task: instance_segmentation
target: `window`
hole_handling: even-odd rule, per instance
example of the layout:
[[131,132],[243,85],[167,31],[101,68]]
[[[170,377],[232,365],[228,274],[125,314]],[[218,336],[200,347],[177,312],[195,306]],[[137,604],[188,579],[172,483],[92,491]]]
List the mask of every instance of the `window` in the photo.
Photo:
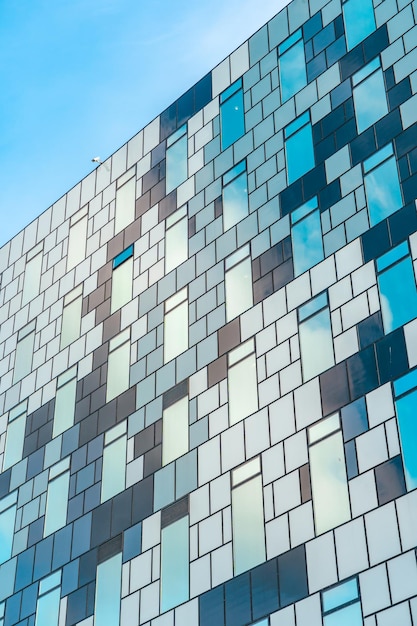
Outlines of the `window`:
[[171,522],[162,515],[161,522],[162,529],[161,536],[161,612],[164,612],[188,600],[189,596],[189,522],[188,513]]
[[13,542],[16,514],[17,492],[15,491],[4,498],[0,500],[0,565],[11,558]]
[[60,349],[63,349],[75,341],[80,337],[82,305],[82,284],[64,297],[64,305],[62,319],[61,336]]
[[246,163],[242,161],[223,176],[223,222],[224,232],[246,217],[249,211],[248,206],[248,193],[247,184]]
[[372,0],[347,0],[343,5],[343,16],[345,24],[345,28],[348,51],[353,48],[375,30],[376,27]]
[[32,370],[32,361],[34,348],[35,332],[35,321],[34,321],[18,332],[18,340],[16,348],[14,369],[13,380],[13,384],[30,374]]
[[134,221],[135,217],[136,187],[135,177],[134,176],[129,180],[116,189],[115,214],[115,234],[121,231]]
[[70,460],[68,457],[49,469],[49,479],[47,493],[44,532],[44,538],[66,525],[70,475],[69,468]]
[[417,316],[417,294],[415,278],[412,261],[409,255],[408,242],[403,242],[378,259],[376,263],[378,272],[378,282],[380,295],[382,316],[385,333],[388,333],[405,324]]
[[249,247],[247,244],[225,260],[225,287],[226,313],[227,323],[248,309],[253,305],[252,277],[251,262],[249,255]]
[[67,271],[69,271],[85,259],[87,232],[87,207],[75,214],[71,219],[71,223],[69,233],[67,260]]
[[188,230],[187,207],[182,207],[166,219],[165,255],[165,267],[166,274],[188,259]]
[[166,300],[165,305],[164,330],[164,362],[166,363],[188,349],[188,311],[187,288],[184,288],[170,298]]
[[22,306],[23,306],[39,294],[43,255],[42,254],[42,244],[38,244],[34,249],[27,253],[24,276],[22,299]]
[[363,626],[362,614],[357,579],[355,578],[337,585],[326,591],[322,591],[323,626]]
[[187,168],[188,149],[187,146],[188,141],[187,136],[187,125],[185,124],[174,133],[167,139],[166,162],[166,193],[170,192],[186,180],[188,175]]
[[102,479],[101,492],[101,502],[108,500],[125,489],[126,457],[127,444],[126,427],[126,421],[125,421],[105,433],[103,457]]
[[131,245],[121,253],[113,259],[112,287],[111,296],[111,314],[129,302],[132,297],[133,275],[133,245]]
[[237,575],[252,568],[266,560],[264,525],[263,498],[261,471],[259,456],[238,468],[232,472],[232,521],[233,543],[234,575]]
[[188,452],[189,444],[189,419],[188,396],[186,395],[175,402],[168,404],[164,403],[162,429],[163,427],[162,448],[162,464],[166,465]]
[[244,117],[244,106],[243,99],[242,78],[234,83],[220,95],[220,113],[221,135],[221,146],[223,150],[231,145],[244,134],[245,130]]
[[321,534],[350,519],[350,509],[345,460],[342,432],[340,426],[339,414],[335,414],[309,428],[309,451],[312,494],[316,533]]
[[40,581],[36,612],[36,617],[35,626],[45,626],[46,623],[49,626],[58,626],[60,605],[61,585],[61,570]]
[[10,411],[7,429],[3,465],[3,471],[12,466],[21,460],[23,451],[26,424],[27,408],[27,400]]
[[118,396],[129,388],[130,364],[130,336],[129,329],[127,329],[110,340],[108,361],[107,380],[106,403]]
[[75,403],[76,399],[77,377],[77,369],[76,366],[58,377],[55,401],[53,428],[53,437],[57,436],[72,426],[74,422]]
[[404,376],[398,379],[394,383],[394,389],[396,410],[404,468],[406,486],[409,491],[417,488],[417,422],[416,418],[417,398],[417,370],[413,370]]
[[357,124],[359,134],[374,124],[379,119],[388,113],[387,102],[383,76],[379,58],[375,58],[372,62],[368,64],[364,67],[352,77],[354,106]]
[[315,163],[313,144],[312,131],[309,114],[307,111],[284,129],[285,143],[285,148],[288,184],[290,184],[302,176],[308,171],[314,167]]
[[94,620],[94,626],[120,626],[120,620],[121,585],[122,567],[122,554],[121,552],[114,555],[98,564],[96,579]]
[[292,232],[291,230],[294,269],[295,277],[306,271],[324,259],[320,213],[318,209],[317,197],[314,198],[291,213]]
[[306,67],[304,47],[301,29],[299,29],[278,47],[279,59],[279,70],[281,90],[281,99],[283,103],[290,98],[306,85],[307,81],[306,74]]
[[370,222],[372,227],[402,207],[402,200],[399,180],[395,157],[393,151],[392,144],[389,144],[383,148],[363,163],[365,188]]
[[258,410],[257,378],[256,367],[256,361],[254,349],[254,341],[251,339],[229,353],[228,360],[228,389],[229,419],[231,425],[236,423]]
[[325,370],[334,365],[334,358],[330,316],[328,305],[327,293],[323,293],[306,304],[299,309],[299,332],[301,359],[304,381],[311,379]]

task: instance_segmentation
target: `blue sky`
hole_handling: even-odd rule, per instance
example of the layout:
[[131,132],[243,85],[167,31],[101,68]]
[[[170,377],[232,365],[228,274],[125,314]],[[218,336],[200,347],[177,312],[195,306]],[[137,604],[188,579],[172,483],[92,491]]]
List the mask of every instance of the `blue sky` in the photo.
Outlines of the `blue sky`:
[[205,2],[189,0],[58,0],[0,0],[0,247],[93,169],[92,156],[106,158],[189,88],[283,7],[289,0],[212,0]]

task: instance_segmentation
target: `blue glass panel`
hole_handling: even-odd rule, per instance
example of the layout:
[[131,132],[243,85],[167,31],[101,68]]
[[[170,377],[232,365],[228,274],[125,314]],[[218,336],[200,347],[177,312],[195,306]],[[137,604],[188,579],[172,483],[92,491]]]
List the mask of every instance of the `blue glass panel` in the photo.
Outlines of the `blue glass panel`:
[[287,139],[285,144],[287,167],[288,183],[290,184],[299,178],[308,171],[313,168],[315,164],[313,142],[311,125],[309,123],[299,131]]
[[49,626],[57,626],[58,624],[60,601],[60,588],[57,588],[38,599],[36,614],[36,619],[35,626],[43,626],[47,624]]
[[324,257],[321,228],[321,221],[318,209],[292,227],[292,238],[294,271],[296,277],[306,271],[321,261]]
[[248,200],[247,179],[246,172],[236,178],[223,189],[223,220],[224,230],[227,230],[240,221],[248,215]]
[[246,170],[246,165],[245,161],[242,161],[239,163],[230,170],[224,174],[223,179],[223,184],[226,185],[230,182],[240,174]]
[[227,148],[245,133],[244,116],[244,111],[243,92],[241,89],[232,96],[221,105],[220,110],[221,132],[221,144],[223,150]]
[[0,513],[0,564],[8,560],[11,556],[12,547],[15,522],[16,506],[13,506],[8,509]]
[[276,560],[273,559],[251,571],[252,600],[252,608],[253,620],[270,614],[279,608],[278,597],[278,591],[277,568]]
[[251,618],[250,593],[249,574],[244,574],[233,579],[225,585],[226,609],[226,626],[241,626],[250,622]]
[[361,133],[375,123],[379,119],[388,113],[387,101],[385,91],[384,81],[382,72],[380,69],[353,89],[353,93],[358,132]]
[[95,618],[94,622],[95,626],[119,626],[120,620],[121,571],[122,563],[122,555],[120,553],[99,564],[97,571],[95,605]]
[[311,300],[304,305],[300,307],[299,311],[299,315],[300,321],[305,319],[326,306],[327,306],[328,302],[327,293],[323,291],[323,293],[316,297]]
[[354,74],[352,78],[352,83],[354,87],[358,84],[368,76],[381,67],[379,57],[378,56],[360,70]]
[[300,600],[308,595],[307,572],[304,546],[300,546],[278,557],[278,567],[280,602],[281,606],[286,606]]
[[239,79],[229,86],[225,91],[220,94],[220,103],[222,104],[232,95],[242,87],[242,79]]
[[303,126],[310,122],[310,117],[308,112],[306,112],[297,118],[292,122],[284,129],[285,137],[286,138],[293,134]]
[[402,395],[404,393],[412,389],[417,386],[417,369],[415,369],[396,381],[394,381],[394,391],[396,396]]
[[372,169],[381,163],[389,157],[393,155],[393,147],[391,142],[383,148],[366,160],[365,160],[363,164],[365,173],[369,172]]
[[310,200],[291,213],[291,223],[293,224],[300,220],[304,217],[310,213],[318,207],[317,195]]
[[117,268],[120,265],[126,260],[132,256],[133,256],[133,248],[134,248],[133,244],[130,246],[121,253],[118,255],[113,259],[113,269]]
[[383,273],[379,275],[378,280],[380,293],[382,314],[385,334],[405,324],[417,316],[417,292],[413,268],[411,260],[408,256],[399,263],[391,267]]
[[366,407],[364,398],[359,398],[359,399],[343,408],[341,412],[342,418],[342,425],[344,440],[347,441],[365,432],[368,428],[368,423]]
[[187,136],[185,135],[168,148],[166,154],[166,192],[168,193],[177,187],[187,179]]
[[142,525],[143,524],[139,523],[129,528],[124,532],[123,547],[123,561],[125,562],[137,556],[141,553],[142,533]]
[[173,145],[179,139],[186,134],[187,126],[185,123],[183,126],[182,126],[174,133],[167,139],[167,146],[169,147]]
[[225,626],[225,618],[224,613],[225,609],[224,594],[224,587],[221,585],[206,593],[200,596],[199,601],[199,614],[200,620],[199,622],[200,626],[213,626],[214,623],[217,626]]
[[365,187],[371,227],[375,225],[402,207],[402,200],[395,158],[388,160],[365,176]]
[[189,593],[189,563],[188,516],[186,516],[162,529],[161,554],[161,611],[164,612],[180,604],[188,599]]
[[280,55],[287,51],[294,43],[301,39],[302,35],[301,29],[299,29],[295,32],[289,37],[281,44],[279,45],[278,50],[278,51]]
[[306,72],[306,68],[304,48],[304,43],[301,39],[293,46],[280,56],[279,61],[281,92],[281,99],[283,103],[290,98],[303,88],[307,84]]
[[343,6],[343,11],[348,49],[352,49],[353,48],[375,30],[375,20],[372,0],[348,0]]
[[409,254],[409,250],[407,241],[406,241],[392,249],[388,252],[379,258],[376,263],[377,265],[377,270],[381,272],[394,263]]
[[351,579],[327,591],[323,592],[322,596],[323,604],[323,611],[327,612],[339,606],[341,606],[358,598],[358,594],[357,579]]
[[417,407],[417,391],[415,391],[397,400],[396,404],[401,446],[404,464],[405,478],[408,491],[417,487],[417,421],[416,417]]
[[323,617],[323,626],[363,626],[362,614],[360,605],[359,601],[342,609],[334,612]]

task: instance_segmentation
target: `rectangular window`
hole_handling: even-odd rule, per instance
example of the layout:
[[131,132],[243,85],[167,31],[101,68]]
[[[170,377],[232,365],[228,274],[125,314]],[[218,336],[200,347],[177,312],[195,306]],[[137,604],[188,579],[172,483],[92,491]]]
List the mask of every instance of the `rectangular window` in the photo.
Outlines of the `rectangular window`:
[[164,404],[162,425],[163,429],[162,444],[162,463],[164,466],[188,452],[189,446],[189,414],[188,395],[185,396],[170,404]]
[[35,321],[34,321],[19,331],[15,355],[15,360],[13,378],[13,384],[30,374],[32,370],[32,362],[34,349],[35,333]]
[[104,444],[102,473],[101,496],[101,502],[108,500],[125,489],[126,461],[127,444],[126,425],[125,421],[105,433]]
[[326,591],[322,591],[323,626],[363,626],[363,622],[361,606],[359,597],[358,580],[354,578],[339,584]]
[[133,278],[133,257],[134,247],[131,245],[121,253],[113,259],[112,285],[111,292],[111,314],[129,302],[132,298]]
[[184,288],[170,298],[166,300],[165,305],[164,328],[164,362],[166,363],[188,349],[188,309],[187,288]]
[[169,518],[165,523],[162,517],[161,546],[161,613],[169,610],[188,600],[189,596],[189,518],[187,514],[170,523]]
[[0,500],[0,565],[11,558],[15,525],[17,505],[17,490]]
[[136,187],[135,175],[131,179],[118,187],[116,191],[115,212],[115,233],[117,234],[134,221],[135,217]]
[[334,365],[334,357],[330,315],[327,294],[323,293],[299,308],[299,334],[301,359],[303,374],[303,380],[307,381]]
[[417,294],[415,276],[412,261],[409,255],[408,242],[403,242],[378,259],[376,263],[378,272],[378,283],[380,295],[382,316],[385,334],[402,326],[417,316]]
[[264,522],[263,496],[261,470],[259,457],[257,457],[232,472],[232,521],[233,543],[234,575],[237,575],[252,568],[266,560]]
[[234,83],[220,95],[220,116],[221,138],[221,148],[224,150],[231,145],[245,133],[243,92],[242,85],[242,78]]
[[291,213],[292,231],[291,229],[294,270],[295,276],[298,276],[314,266],[321,261],[324,257],[320,213],[318,209],[317,197],[315,197]]
[[348,51],[353,48],[371,34],[376,28],[373,4],[372,0],[348,0],[342,5]]
[[306,112],[286,127],[284,131],[285,141],[285,150],[287,169],[288,184],[290,184],[302,176],[315,166],[315,161],[313,143],[312,130],[309,113]]
[[417,404],[417,370],[413,370],[394,382],[394,388],[395,402],[399,434],[404,467],[406,486],[409,491],[417,488],[417,422],[416,418]]
[[229,419],[231,425],[236,423],[258,410],[257,376],[256,367],[256,362],[253,338],[246,342],[230,352],[228,356],[228,391]]
[[50,468],[49,473],[44,530],[44,537],[48,536],[66,525],[70,474],[69,470],[70,458],[68,457]]
[[179,209],[166,219],[165,254],[165,268],[167,274],[188,259],[188,230],[187,207],[185,206]]
[[245,161],[242,161],[223,176],[223,226],[224,232],[246,217],[249,213],[246,165]]
[[77,382],[77,367],[75,366],[59,376],[57,382],[57,389],[55,399],[54,417],[53,426],[53,437],[57,436],[66,430],[72,427],[74,420]]
[[27,253],[25,267],[22,298],[22,306],[23,306],[34,298],[39,295],[43,255],[42,244],[40,244]]
[[12,466],[21,460],[23,451],[26,424],[27,408],[27,400],[10,411],[9,416],[6,437],[3,465],[3,471]]
[[36,617],[35,626],[58,626],[59,619],[61,588],[61,570],[40,581],[36,612]]
[[85,208],[74,215],[71,219],[71,223],[69,232],[69,236],[67,258],[67,272],[71,270],[85,259],[86,250],[87,230],[88,221],[87,212],[87,206]]
[[309,428],[309,451],[312,494],[316,533],[321,534],[341,524],[350,519],[350,508],[343,440],[339,415],[335,414]]
[[60,349],[63,349],[75,341],[80,337],[81,325],[82,303],[82,284],[64,297],[64,305],[62,319]]
[[94,626],[120,626],[121,581],[122,575],[122,554],[121,552],[114,555],[98,564],[96,579],[94,620]]
[[252,272],[251,261],[249,254],[249,246],[245,245],[225,260],[225,285],[226,317],[228,322],[253,306]]
[[188,148],[187,127],[186,123],[167,139],[166,162],[166,192],[167,194],[184,182],[187,178],[188,174]]
[[372,126],[375,122],[388,113],[388,108],[383,75],[380,64],[379,58],[376,58],[364,67],[352,77],[354,106],[358,131],[360,133]]
[[399,180],[396,162],[394,155],[392,144],[390,143],[363,163],[365,189],[370,222],[372,227],[401,208],[403,205]]
[[106,403],[118,396],[129,388],[130,368],[130,331],[127,329],[110,340],[108,361],[107,378]]
[[304,47],[304,43],[302,37],[302,31],[299,29],[278,47],[279,59],[279,70],[281,90],[281,101],[284,102],[293,96],[305,86],[307,82],[306,71],[306,65]]

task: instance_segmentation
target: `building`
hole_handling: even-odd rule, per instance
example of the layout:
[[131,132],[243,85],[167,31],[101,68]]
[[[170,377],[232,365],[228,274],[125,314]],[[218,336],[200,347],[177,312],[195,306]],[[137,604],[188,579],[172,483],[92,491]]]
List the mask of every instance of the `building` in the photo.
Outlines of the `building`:
[[417,626],[417,290],[414,264],[417,257],[417,3],[404,0],[295,0],[178,100],[0,250],[1,287],[0,298],[0,626],[343,626]]

